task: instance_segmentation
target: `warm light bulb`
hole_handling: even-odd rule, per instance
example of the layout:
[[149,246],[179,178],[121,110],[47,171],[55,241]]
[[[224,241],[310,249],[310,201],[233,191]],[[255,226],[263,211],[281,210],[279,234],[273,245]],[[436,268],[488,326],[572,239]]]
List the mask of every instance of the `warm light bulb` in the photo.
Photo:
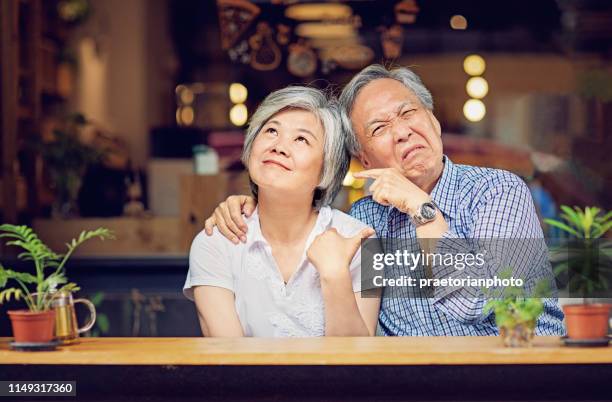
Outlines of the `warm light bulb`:
[[182,124],[188,126],[193,124],[195,115],[194,110],[191,106],[181,107],[180,117]]
[[194,92],[190,89],[188,87],[184,87],[186,88],[182,89],[179,96],[182,104],[185,105],[189,105],[193,103],[194,99]]
[[486,66],[485,60],[479,55],[474,54],[466,57],[463,64],[464,70],[466,73],[472,76],[478,76],[484,73]]
[[486,113],[486,108],[484,104],[481,100],[475,99],[470,99],[464,104],[463,111],[464,115],[469,121],[473,122],[477,122],[483,119]]
[[243,104],[236,104],[230,109],[229,118],[232,124],[239,126],[243,126],[247,122],[248,116],[248,112],[246,106]]
[[231,101],[236,104],[243,103],[246,101],[248,94],[248,90],[243,84],[239,83],[232,83],[229,87],[229,96]]
[[473,77],[468,80],[466,86],[466,90],[469,96],[473,98],[479,99],[484,98],[487,94],[489,89],[487,81],[481,77]]
[[355,179],[351,172],[349,171],[348,171],[343,181],[343,186],[345,186],[349,187],[353,185],[355,181]]
[[453,15],[450,20],[450,25],[452,29],[459,30],[465,30],[467,27],[467,21],[465,17],[461,15]]

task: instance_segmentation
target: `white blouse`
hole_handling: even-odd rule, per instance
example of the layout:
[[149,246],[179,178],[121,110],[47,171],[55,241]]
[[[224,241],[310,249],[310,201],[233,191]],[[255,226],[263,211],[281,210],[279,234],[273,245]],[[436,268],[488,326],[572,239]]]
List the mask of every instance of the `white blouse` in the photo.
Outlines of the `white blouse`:
[[[235,296],[235,307],[245,335],[260,337],[288,337],[324,336],[325,330],[324,304],[318,271],[307,258],[306,251],[316,236],[332,226],[344,237],[354,236],[367,225],[338,210],[334,210],[329,207],[322,207],[319,212],[316,223],[308,238],[297,269],[286,285],[271,253],[271,247],[262,234],[257,209],[246,221],[248,227],[247,242],[235,245],[227,239],[215,228],[213,236],[207,236],[205,232],[200,232],[193,241],[190,252],[189,269],[183,291],[186,297],[193,301],[193,287],[202,285],[215,286],[231,290]],[[359,249],[349,266],[354,292],[361,292],[361,255]]]

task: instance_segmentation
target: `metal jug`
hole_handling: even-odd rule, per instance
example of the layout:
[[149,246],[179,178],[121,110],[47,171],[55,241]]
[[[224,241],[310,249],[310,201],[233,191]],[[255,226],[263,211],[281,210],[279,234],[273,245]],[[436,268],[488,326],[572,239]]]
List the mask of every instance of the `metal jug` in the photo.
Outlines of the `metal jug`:
[[[96,319],[96,313],[95,306],[89,300],[80,298],[73,301],[72,293],[68,292],[62,292],[53,296],[52,306],[56,312],[55,331],[56,339],[64,344],[74,343],[78,341],[79,334],[89,330],[93,327]],[[89,322],[79,329],[74,306],[78,303],[84,303],[89,308],[90,314]]]

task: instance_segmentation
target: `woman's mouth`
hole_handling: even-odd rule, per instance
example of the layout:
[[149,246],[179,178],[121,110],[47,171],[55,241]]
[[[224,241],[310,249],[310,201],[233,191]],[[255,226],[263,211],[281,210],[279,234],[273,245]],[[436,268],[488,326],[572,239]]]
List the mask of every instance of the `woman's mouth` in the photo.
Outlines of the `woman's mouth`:
[[269,160],[264,160],[262,163],[266,165],[274,166],[279,167],[287,171],[290,171],[291,169],[281,162],[275,160],[267,159]]

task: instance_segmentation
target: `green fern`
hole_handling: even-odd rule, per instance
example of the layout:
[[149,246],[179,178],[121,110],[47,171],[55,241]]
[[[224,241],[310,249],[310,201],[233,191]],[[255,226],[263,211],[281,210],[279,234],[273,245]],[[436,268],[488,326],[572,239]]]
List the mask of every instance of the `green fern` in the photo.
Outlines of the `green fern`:
[[59,260],[61,256],[52,251],[50,248],[41,241],[33,230],[25,225],[19,226],[7,224],[0,225],[0,232],[5,232],[0,234],[0,238],[9,238],[16,239],[5,243],[8,245],[12,245],[20,247],[27,251],[18,255],[18,258],[24,260],[32,260],[41,262],[47,260]]
[[11,296],[13,299],[18,300],[22,297],[22,293],[20,289],[14,288],[9,288],[0,292],[0,304],[7,302],[11,300]]
[[572,208],[563,204],[561,207],[562,212],[560,216],[562,220],[550,219],[543,219],[548,224],[558,228],[578,238],[589,239],[595,239],[604,236],[612,227],[612,211],[605,213],[600,208],[594,207],[586,207],[582,209],[576,206]]
[[571,275],[568,285],[570,292],[580,292],[585,299],[595,291],[604,290],[608,287],[607,278],[597,272],[609,270],[604,266],[599,266],[601,262],[597,258],[598,253],[609,259],[611,255],[609,242],[595,240],[604,236],[612,227],[612,211],[606,213],[597,207],[586,207],[582,209],[576,206],[572,207],[561,205],[561,220],[549,219],[544,220],[547,224],[560,229],[580,241],[551,249],[551,256],[555,267],[554,272],[556,276],[569,271],[572,266]]
[[[24,225],[20,226],[3,223],[0,227],[0,238],[10,239],[5,243],[10,246],[18,247],[25,250],[16,256],[21,260],[34,262],[35,275],[27,272],[19,272],[6,268],[0,264],[0,289],[5,287],[8,281],[12,280],[18,284],[18,288],[8,288],[0,292],[0,304],[7,302],[12,299],[16,300],[23,299],[31,311],[44,311],[50,308],[54,295],[64,292],[74,292],[81,290],[76,283],[69,282],[65,275],[65,264],[76,249],[86,241],[96,238],[103,240],[108,239],[114,239],[113,233],[109,229],[101,228],[90,231],[82,231],[78,237],[66,244],[68,251],[64,254],[59,254],[50,249],[47,245],[43,243],[32,229]],[[56,268],[50,275],[45,275],[46,268]],[[27,285],[36,285],[35,291],[30,291]]]
[[85,242],[94,238],[98,238],[103,241],[107,239],[115,239],[113,232],[105,228],[99,228],[92,231],[82,231],[77,239],[72,239],[71,243],[66,243],[68,250],[66,254],[63,257],[61,261],[57,266],[55,273],[61,272],[64,268],[65,264],[72,254],[79,246]]

